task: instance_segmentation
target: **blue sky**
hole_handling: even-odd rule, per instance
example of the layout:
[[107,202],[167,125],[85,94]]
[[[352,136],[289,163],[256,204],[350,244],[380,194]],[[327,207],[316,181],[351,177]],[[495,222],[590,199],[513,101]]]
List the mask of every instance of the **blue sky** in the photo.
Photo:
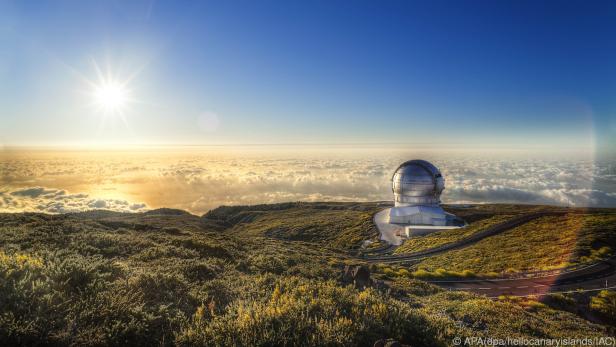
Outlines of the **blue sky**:
[[[534,1],[399,1],[279,1],[194,1],[66,1],[8,2],[0,3],[0,144],[162,143],[167,144],[310,143],[396,143],[480,147],[572,149],[588,146],[611,151],[616,145],[616,3],[607,1],[578,2]],[[104,114],[92,107],[91,86],[83,81],[97,81],[93,60],[120,82],[135,74],[128,85],[132,101],[126,105],[121,116]]]

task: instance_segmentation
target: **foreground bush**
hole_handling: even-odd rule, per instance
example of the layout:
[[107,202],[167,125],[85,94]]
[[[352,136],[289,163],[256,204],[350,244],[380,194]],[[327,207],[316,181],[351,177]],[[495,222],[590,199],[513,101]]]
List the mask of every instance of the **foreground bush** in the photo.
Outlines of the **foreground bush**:
[[341,287],[332,281],[318,283],[295,277],[291,277],[277,282],[273,291],[268,295],[256,300],[238,300],[221,315],[211,314],[204,305],[198,308],[190,323],[178,336],[177,343],[184,345],[270,346],[275,345],[337,345],[341,346],[356,345],[369,345],[380,338],[391,337],[418,346],[429,346],[440,345],[436,339],[437,333],[431,330],[425,316],[405,305],[382,295],[371,289],[361,292],[351,287]]
[[610,321],[616,324],[616,292],[607,290],[603,290],[596,296],[591,298],[590,307],[595,311],[602,315]]
[[138,277],[134,282],[114,281],[121,273],[111,262],[100,259],[83,257],[62,253],[47,254],[44,258],[21,253],[13,254],[0,253],[0,341],[0,345],[152,345],[171,340],[182,319],[182,308],[170,297],[153,296],[156,292],[171,295],[177,292],[177,283],[167,279]]

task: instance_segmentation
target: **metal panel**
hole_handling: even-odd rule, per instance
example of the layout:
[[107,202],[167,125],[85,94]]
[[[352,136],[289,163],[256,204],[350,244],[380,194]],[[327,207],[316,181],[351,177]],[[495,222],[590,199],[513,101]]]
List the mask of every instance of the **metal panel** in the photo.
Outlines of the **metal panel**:
[[396,205],[431,205],[440,203],[440,195],[444,188],[444,180],[439,170],[432,164],[424,160],[410,160],[402,164],[397,168],[392,177],[392,190],[394,194]]

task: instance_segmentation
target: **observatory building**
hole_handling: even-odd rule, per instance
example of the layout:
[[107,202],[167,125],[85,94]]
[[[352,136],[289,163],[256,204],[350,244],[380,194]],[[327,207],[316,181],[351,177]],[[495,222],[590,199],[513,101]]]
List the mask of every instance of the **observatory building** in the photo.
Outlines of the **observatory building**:
[[464,226],[465,222],[453,215],[445,212],[440,205],[440,196],[444,188],[444,178],[438,169],[429,162],[422,160],[411,160],[401,164],[394,173],[392,179],[392,189],[394,194],[395,206],[389,210],[389,223],[403,226],[406,237],[424,234],[439,230],[457,228]]

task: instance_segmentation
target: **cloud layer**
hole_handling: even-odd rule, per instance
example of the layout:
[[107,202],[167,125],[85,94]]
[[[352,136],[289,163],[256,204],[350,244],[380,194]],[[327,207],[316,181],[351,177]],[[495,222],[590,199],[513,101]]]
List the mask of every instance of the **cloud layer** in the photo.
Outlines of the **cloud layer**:
[[140,211],[147,208],[166,207],[181,208],[198,214],[220,205],[268,203],[287,201],[315,201],[319,200],[358,201],[391,200],[390,175],[400,162],[415,157],[422,157],[433,161],[442,171],[446,180],[446,188],[441,199],[446,203],[525,203],[616,207],[616,162],[594,162],[583,158],[566,160],[515,158],[489,158],[455,155],[431,155],[385,151],[325,151],[321,152],[213,151],[152,152],[151,151],[131,153],[25,153],[0,157],[0,211],[38,211],[54,213],[95,209],[107,209],[121,211]]
[[64,190],[44,188],[42,187],[34,187],[30,188],[20,189],[4,192],[0,191],[0,211],[8,212],[29,211],[51,213],[61,213],[76,212],[88,210],[101,209],[124,212],[140,212],[146,210],[147,206],[142,203],[131,203],[125,200],[117,199],[110,199],[94,198],[85,193],[73,194],[69,194]]

